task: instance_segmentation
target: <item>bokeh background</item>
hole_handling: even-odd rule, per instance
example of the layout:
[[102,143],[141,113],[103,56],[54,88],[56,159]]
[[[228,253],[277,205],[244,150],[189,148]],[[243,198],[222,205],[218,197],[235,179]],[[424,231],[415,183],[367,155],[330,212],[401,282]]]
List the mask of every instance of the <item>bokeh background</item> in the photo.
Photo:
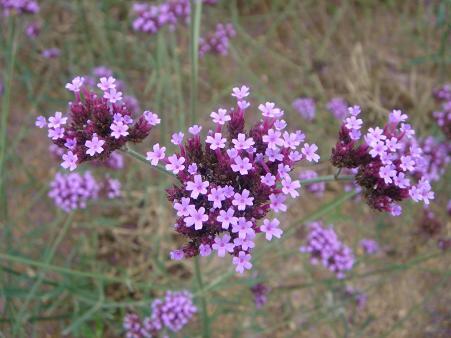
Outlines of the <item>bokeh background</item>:
[[[61,168],[49,150],[47,136],[33,124],[38,115],[49,116],[64,109],[71,96],[63,86],[76,75],[90,75],[96,67],[107,66],[137,100],[140,110],[153,110],[166,122],[136,149],[144,153],[155,142],[168,144],[172,133],[188,127],[193,91],[192,42],[190,25],[177,25],[173,31],[166,28],[153,35],[133,31],[132,0],[39,0],[41,10],[38,14],[1,17],[0,73],[4,86],[2,100],[2,206],[0,244],[0,337],[122,337],[122,316],[129,310],[146,313],[152,300],[173,289],[197,290],[192,260],[169,261],[168,253],[183,242],[171,229],[175,215],[163,192],[171,183],[165,176],[124,155],[124,168],[117,170],[100,167],[90,169],[95,176],[116,178],[122,183],[121,198],[102,199],[89,204],[87,208],[70,213],[59,210],[48,197],[49,183]],[[240,278],[223,259],[202,257],[201,261],[213,337],[451,337],[451,259],[437,244],[449,237],[451,228],[447,207],[449,196],[449,172],[433,186],[437,196],[426,214],[420,205],[406,204],[403,217],[393,218],[372,210],[359,199],[348,199],[342,182],[329,183],[322,198],[304,190],[283,221],[287,233],[283,241],[266,243],[261,238],[252,271]],[[320,148],[321,164],[315,168],[322,174],[334,173],[328,160],[340,124],[327,109],[327,101],[337,96],[362,107],[367,123],[381,123],[393,107],[404,110],[420,136],[443,137],[431,113],[439,108],[432,91],[451,80],[450,1],[385,0],[220,0],[215,6],[203,6],[200,35],[213,31],[217,23],[232,23],[236,31],[226,55],[207,55],[199,60],[196,107],[197,124],[208,124],[210,112],[231,104],[231,87],[248,84],[255,102],[274,101],[283,109],[292,128],[301,128]],[[358,262],[344,280],[338,280],[322,267],[310,265],[309,258],[297,251],[306,238],[306,222],[318,219],[334,225],[342,240],[354,250]],[[316,118],[306,122],[291,106],[297,97],[312,97],[316,102]],[[263,284],[269,291],[265,306],[256,309],[252,287]],[[201,337],[199,315],[176,337]],[[365,238],[375,239],[382,249],[375,255],[366,255],[358,243]],[[40,26],[40,35],[31,38],[24,32],[31,22]],[[60,51],[53,58],[44,57],[52,47]]]

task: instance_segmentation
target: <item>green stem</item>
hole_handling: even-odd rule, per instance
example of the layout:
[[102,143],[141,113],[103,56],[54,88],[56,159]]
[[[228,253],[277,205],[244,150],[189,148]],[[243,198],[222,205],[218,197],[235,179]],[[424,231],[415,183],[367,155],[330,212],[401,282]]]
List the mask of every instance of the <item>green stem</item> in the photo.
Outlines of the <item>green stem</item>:
[[[128,147],[124,147],[126,148],[122,150],[132,157],[142,162],[148,164],[146,165],[151,165],[149,161],[146,158],[146,157],[132,149]],[[176,176],[172,173],[166,170],[163,166],[158,165],[156,166],[152,166],[150,167],[154,168],[160,172],[172,177],[174,177]]]
[[196,121],[197,104],[198,92],[198,64],[199,56],[198,49],[200,33],[200,27],[202,12],[202,1],[198,0],[191,0],[192,15],[191,16],[191,104],[190,108],[191,123],[195,123]]
[[310,179],[300,180],[300,183],[303,184],[310,184],[323,182],[338,181],[349,181],[354,180],[354,176],[351,175],[347,176],[340,176],[336,177],[336,175],[327,175],[325,176],[321,176]]
[[202,279],[201,269],[200,264],[200,260],[197,255],[194,260],[195,274],[196,279],[200,293],[201,308],[202,324],[202,333],[203,331],[202,337],[207,338],[211,337],[210,324],[208,313],[207,302],[205,293],[203,291],[204,287]]

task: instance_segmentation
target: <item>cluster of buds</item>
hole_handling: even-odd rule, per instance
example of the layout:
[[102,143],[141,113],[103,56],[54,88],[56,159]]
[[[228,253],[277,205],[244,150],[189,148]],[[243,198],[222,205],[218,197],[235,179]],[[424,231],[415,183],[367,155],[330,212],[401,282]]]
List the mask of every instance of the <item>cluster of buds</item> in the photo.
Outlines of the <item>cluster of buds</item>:
[[162,160],[167,170],[176,175],[180,183],[168,190],[168,198],[177,212],[178,219],[174,227],[177,232],[189,238],[189,243],[181,249],[171,252],[171,259],[181,259],[198,255],[209,256],[213,250],[222,258],[229,252],[232,256],[236,271],[241,273],[252,267],[250,254],[255,245],[254,241],[257,233],[263,232],[267,240],[281,237],[280,221],[276,218],[265,218],[269,211],[277,213],[286,211],[287,207],[285,203],[288,197],[295,198],[299,196],[300,182],[291,178],[290,173],[301,161],[318,162],[317,145],[305,143],[305,135],[299,130],[295,132],[285,131],[286,123],[282,118],[284,112],[269,101],[258,106],[263,118],[248,131],[245,131],[245,112],[251,105],[246,99],[249,94],[249,87],[234,88],[232,94],[237,100],[237,106],[232,110],[221,109],[210,114],[216,127],[208,132],[203,142],[200,135],[202,127],[196,125],[189,128],[190,138],[183,144],[184,133],[173,134],[172,142],[180,148],[178,152],[169,156],[165,154],[166,148],[155,143],[152,151],[147,153],[147,159],[155,166]]
[[292,106],[299,114],[301,117],[308,121],[312,121],[315,118],[316,114],[316,105],[314,99],[306,97],[302,98],[299,98],[293,101]]
[[57,112],[47,120],[44,116],[39,116],[36,121],[36,125],[41,128],[48,127],[48,137],[58,146],[64,149],[61,166],[72,171],[81,163],[91,161],[106,161],[114,151],[120,149],[128,142],[141,142],[149,133],[152,127],[158,124],[160,120],[156,114],[146,111],[139,117],[135,119],[129,109],[122,101],[122,92],[117,90],[114,77],[102,77],[97,85],[102,90],[102,96],[84,85],[84,77],[75,77],[72,82],[67,84],[66,88],[75,93],[75,101],[69,103],[69,117],[64,116],[61,112]]
[[360,106],[348,107],[348,117],[344,120],[339,133],[339,139],[335,147],[332,151],[332,164],[339,168],[358,169],[355,180],[361,187],[368,204],[377,210],[389,212],[394,216],[401,215],[402,209],[398,202],[410,198],[416,202],[423,201],[426,206],[434,197],[428,178],[422,175],[415,175],[418,164],[423,161],[423,151],[414,137],[415,132],[409,124],[404,123],[408,117],[399,110],[395,110],[390,113],[388,123],[382,128],[370,128],[360,144],[358,144],[362,137],[361,129],[363,122],[359,117],[360,113]]
[[104,180],[100,182],[96,180],[90,172],[86,171],[84,174],[76,173],[71,173],[67,174],[57,173],[52,181],[51,180],[48,196],[52,199],[56,206],[66,212],[86,208],[88,202],[95,200],[102,196],[112,199],[120,196],[121,185],[119,181],[108,177]]
[[130,313],[125,316],[123,320],[123,326],[126,332],[126,338],[143,338],[156,337],[163,331],[168,330],[171,332],[178,332],[186,325],[187,325],[197,311],[196,307],[192,301],[192,294],[187,291],[183,291],[175,292],[167,291],[165,298],[154,300],[151,305],[151,316],[141,319],[137,313]]
[[308,224],[309,232],[306,245],[301,247],[300,248],[300,252],[310,254],[310,262],[315,265],[321,263],[326,268],[336,274],[336,277],[340,279],[345,277],[346,272],[352,269],[355,260],[351,249],[340,241],[331,224],[327,229],[323,226],[322,222],[317,221]]
[[442,110],[433,112],[433,116],[435,119],[438,125],[446,136],[448,140],[451,139],[451,84],[446,84],[434,92],[434,96],[438,102],[442,105]]
[[21,14],[35,14],[39,12],[40,8],[39,3],[35,0],[0,0],[0,8],[6,16],[10,15],[14,13]]
[[215,31],[208,34],[204,37],[200,38],[199,43],[199,55],[202,57],[209,53],[213,54],[226,55],[228,54],[229,44],[229,40],[236,35],[235,29],[232,24],[226,24],[218,23]]
[[[190,0],[167,0],[159,5],[152,5],[144,3],[134,3],[132,8],[134,13],[137,15],[132,24],[134,30],[140,32],[151,34],[156,34],[163,26],[168,26],[173,30],[179,21],[186,23],[189,21],[191,9]],[[203,0],[203,3],[210,5],[216,4],[217,0]]]

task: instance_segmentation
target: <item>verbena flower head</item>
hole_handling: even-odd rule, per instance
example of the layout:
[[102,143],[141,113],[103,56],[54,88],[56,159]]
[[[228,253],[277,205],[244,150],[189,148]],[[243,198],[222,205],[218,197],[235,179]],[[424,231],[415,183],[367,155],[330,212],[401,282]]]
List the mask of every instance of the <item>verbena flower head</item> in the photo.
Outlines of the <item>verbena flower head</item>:
[[47,59],[51,59],[58,58],[61,54],[61,50],[58,48],[55,47],[53,48],[46,49],[41,52],[41,56]]
[[299,113],[301,117],[308,121],[312,121],[315,117],[316,113],[316,105],[314,99],[306,97],[304,98],[299,98],[293,101],[292,105],[295,110]]
[[215,31],[210,33],[203,37],[199,41],[199,55],[202,57],[209,53],[213,54],[226,55],[228,54],[229,44],[229,40],[236,35],[235,29],[234,29],[232,24],[226,24],[218,23]]
[[423,152],[421,157],[416,161],[413,175],[417,177],[424,177],[431,182],[440,180],[446,172],[447,167],[450,162],[451,144],[448,140],[440,140],[431,136],[427,137],[419,140],[419,145]]
[[310,254],[310,262],[315,265],[321,263],[326,268],[336,274],[337,278],[344,278],[347,271],[351,270],[355,261],[354,256],[351,249],[340,241],[331,224],[327,229],[322,223],[318,221],[308,224],[309,232],[306,245],[299,248],[301,252]]
[[356,181],[360,186],[368,204],[377,210],[389,212],[394,216],[400,215],[402,210],[398,202],[409,198],[416,202],[423,201],[426,206],[434,197],[428,177],[421,174],[416,173],[418,166],[424,159],[423,150],[414,136],[415,132],[410,125],[406,123],[407,115],[398,110],[393,110],[389,115],[389,120],[383,128],[369,128],[367,133],[362,137],[361,129],[363,122],[359,117],[360,113],[360,106],[348,107],[348,117],[344,120],[339,133],[339,139],[335,147],[332,151],[332,164],[339,168],[358,169],[356,176]]
[[360,241],[360,245],[361,247],[365,253],[365,254],[370,255],[377,254],[380,250],[379,244],[375,240],[371,239],[363,239]]
[[41,27],[39,23],[37,22],[33,22],[29,24],[28,24],[25,29],[25,33],[30,39],[34,39],[39,36],[39,35],[41,31]]
[[146,110],[141,116],[135,118],[131,112],[121,99],[122,93],[116,89],[116,83],[114,78],[101,78],[98,86],[102,88],[100,94],[86,86],[83,77],[75,77],[65,88],[74,93],[75,100],[69,103],[69,116],[65,116],[60,112],[49,118],[47,123],[43,117],[39,117],[35,124],[39,127],[47,126],[49,138],[58,146],[64,150],[62,166],[67,169],[73,170],[81,163],[91,161],[107,161],[113,152],[121,148],[128,142],[138,143],[142,141],[149,133],[153,126],[159,123],[158,116]]
[[437,100],[446,102],[447,101],[451,101],[451,83],[448,83],[436,89],[433,93],[434,96]]
[[[306,187],[307,190],[312,193],[319,197],[323,196],[323,195],[325,191],[325,182],[320,182],[316,183],[308,184]],[[312,179],[318,177],[318,175],[316,171],[312,170],[302,170],[299,174],[299,179],[301,180]]]
[[348,104],[343,98],[337,97],[332,99],[327,103],[327,108],[332,115],[338,120],[342,121],[346,116],[348,113]]
[[242,86],[233,89],[232,95],[237,99],[237,106],[231,110],[221,109],[211,114],[215,126],[202,138],[200,133],[193,134],[183,143],[178,142],[176,153],[166,156],[158,145],[148,154],[148,158],[154,166],[161,160],[167,169],[176,175],[180,183],[168,190],[168,198],[173,204],[178,217],[174,230],[190,239],[189,243],[179,250],[173,250],[171,257],[179,259],[208,254],[213,251],[220,257],[230,254],[237,271],[241,273],[251,268],[251,253],[257,233],[263,232],[268,241],[280,237],[283,233],[278,219],[266,216],[272,209],[276,214],[287,210],[286,201],[299,195],[300,184],[298,180],[291,178],[290,173],[302,160],[317,161],[316,146],[305,143],[305,136],[301,131],[291,132],[276,128],[284,113],[270,101],[258,106],[263,118],[248,130],[245,129],[245,116],[250,104],[245,100],[249,94],[249,88]]
[[175,292],[171,291],[167,291],[165,298],[154,300],[151,305],[151,315],[142,320],[138,314],[134,313],[130,313],[123,317],[123,326],[127,338],[144,338],[155,337],[160,333],[167,330],[174,332],[179,332],[183,327],[187,325],[197,311],[196,307],[192,301],[193,295],[187,291],[181,291]]
[[49,197],[52,198],[55,205],[66,212],[78,209],[86,208],[89,201],[98,199],[101,187],[89,171],[83,173],[85,174],[73,173],[67,174],[57,173],[50,185]]
[[35,14],[39,12],[40,8],[39,3],[35,0],[0,0],[0,8],[3,12],[3,16],[4,15],[8,16],[14,13],[21,14]]
[[[151,34],[156,34],[162,27],[169,26],[172,30],[179,22],[186,23],[189,21],[191,9],[190,0],[168,0],[156,5],[138,2],[134,3],[132,9],[136,16],[132,24],[134,30],[140,32]],[[216,1],[208,0],[203,0],[203,3],[211,5],[216,3]]]
[[451,84],[445,84],[445,85],[433,92],[435,98],[441,106],[441,110],[433,112],[432,114],[441,130],[442,130],[448,140],[451,140]]

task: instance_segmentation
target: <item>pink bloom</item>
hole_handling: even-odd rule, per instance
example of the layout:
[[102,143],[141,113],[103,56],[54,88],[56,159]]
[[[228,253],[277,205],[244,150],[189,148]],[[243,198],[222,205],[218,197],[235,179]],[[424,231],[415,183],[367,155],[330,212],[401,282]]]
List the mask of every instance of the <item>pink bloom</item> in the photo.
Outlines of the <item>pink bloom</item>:
[[67,123],[67,117],[63,117],[61,112],[56,112],[55,115],[50,117],[49,120],[48,124],[48,128],[57,128]]
[[186,185],[186,189],[187,191],[191,191],[191,198],[196,199],[198,198],[199,194],[203,194],[203,195],[207,194],[207,187],[209,186],[209,182],[207,181],[202,181],[202,179],[201,175],[195,175],[194,177],[194,181],[188,181]]
[[239,135],[238,133],[237,139],[233,139],[232,142],[234,145],[235,149],[240,150],[244,150],[248,149],[254,145],[255,143],[252,138],[246,138],[245,134],[240,133]]
[[401,156],[401,161],[400,166],[403,171],[414,171],[415,169],[415,162],[412,158],[412,157],[408,155],[406,156]]
[[232,90],[232,94],[230,94],[238,99],[236,100],[241,100],[249,95],[249,87],[243,85],[244,86],[238,87],[234,87]]
[[387,166],[382,166],[379,170],[379,177],[383,179],[386,184],[392,183],[392,178],[396,176],[396,171],[392,165],[385,165]]
[[241,246],[241,250],[247,250],[251,249],[255,247],[255,243],[253,240],[255,237],[255,233],[253,234],[247,234],[245,238],[241,238],[239,237],[235,238],[233,242],[235,246],[236,247],[237,247]]
[[217,187],[219,188],[213,188],[210,190],[210,194],[208,194],[208,200],[212,202],[213,202],[213,208],[221,208],[222,206],[222,200],[223,202],[226,198],[221,187]]
[[190,198],[188,198],[182,197],[180,202],[175,202],[174,204],[174,208],[177,212],[177,216],[182,217],[186,217],[190,215],[190,209],[191,211],[194,207],[194,206],[190,204]]
[[116,89],[116,83],[115,85],[116,79],[110,76],[108,78],[106,77],[102,77],[101,76],[100,81],[97,85],[98,88],[105,92],[111,89]]
[[231,120],[231,119],[230,115],[227,114],[227,110],[223,109],[218,109],[218,113],[214,112],[213,111],[210,115],[212,118],[214,123],[217,124],[221,125],[226,124],[224,123]]
[[105,141],[101,139],[96,135],[98,134],[94,134],[91,140],[87,140],[85,143],[85,145],[88,149],[86,152],[88,155],[93,156],[97,153],[99,154],[103,152],[104,148],[102,147],[105,143]]
[[261,176],[261,182],[269,187],[274,186],[276,179],[276,177],[269,173],[268,172],[265,176]]
[[158,125],[161,121],[161,120],[158,116],[158,115],[153,113],[149,111],[144,111],[143,115],[146,120],[150,125],[154,126]]
[[47,126],[47,122],[45,117],[43,116],[38,116],[35,122],[35,125],[40,128],[43,128]]
[[234,158],[235,164],[232,164],[231,167],[234,172],[238,172],[242,175],[247,175],[250,170],[252,169],[252,165],[249,160],[248,158],[242,158],[239,156],[238,156]]
[[354,116],[352,116],[345,119],[345,126],[350,130],[359,130],[361,127],[363,123],[364,122],[360,119],[358,119]]
[[193,125],[193,126],[188,128],[188,131],[193,135],[197,135],[201,132],[202,128],[201,126],[197,125]]
[[381,156],[386,153],[387,147],[386,147],[384,142],[380,141],[378,141],[371,145],[372,149],[370,150],[369,154],[374,158],[378,156]]
[[277,213],[280,211],[285,212],[287,211],[287,207],[284,203],[286,199],[286,197],[282,194],[272,194],[269,196],[270,202],[270,206],[271,210]]
[[151,162],[151,165],[156,166],[161,159],[162,161],[165,157],[165,155],[166,147],[159,147],[161,146],[157,143],[158,144],[153,145],[153,151],[150,151],[146,153],[146,159]]
[[252,263],[250,262],[251,258],[251,255],[244,252],[245,251],[240,251],[238,257],[233,257],[233,264],[236,265],[236,272],[241,273],[241,274],[246,270],[248,270],[252,268]]
[[318,162],[320,158],[320,156],[316,154],[316,152],[318,149],[318,147],[314,144],[310,145],[307,143],[305,143],[301,151],[302,153],[309,162]]
[[77,164],[78,156],[71,151],[70,150],[67,154],[63,154],[62,159],[63,159],[63,163],[62,161],[61,165],[64,169],[68,169],[68,167],[70,171],[74,171],[77,166]]
[[64,137],[64,133],[65,129],[63,128],[57,127],[54,129],[48,129],[48,137],[52,139],[52,140],[56,140],[60,139]]
[[184,133],[182,132],[177,132],[179,133],[174,133],[171,138],[171,143],[173,143],[175,145],[181,145],[183,143]]
[[200,207],[200,208],[196,210],[196,208],[190,208],[189,212],[189,216],[184,218],[185,223],[187,227],[190,227],[194,225],[195,230],[199,230],[203,228],[203,223],[207,221],[209,216],[205,214],[205,209],[204,207]]
[[207,244],[200,244],[199,247],[199,252],[200,256],[204,256],[202,257],[209,256],[211,254],[212,250],[211,246]]
[[276,108],[274,103],[270,102],[266,102],[265,104],[260,104],[258,107],[258,108],[262,113],[263,116],[271,118],[278,118],[282,116],[283,115],[283,111],[282,111],[278,108]]
[[181,171],[185,169],[185,166],[182,164],[185,162],[185,158],[183,157],[179,157],[178,159],[177,155],[174,154],[174,155],[168,157],[168,159],[169,163],[165,165],[166,170],[168,170],[172,172],[176,175]]
[[389,122],[392,123],[398,124],[399,122],[403,122],[407,120],[408,116],[405,114],[403,114],[401,110],[393,110],[389,115]]
[[248,189],[244,189],[241,194],[239,193],[235,193],[234,198],[231,203],[238,208],[237,209],[241,211],[245,210],[247,206],[252,206],[253,204],[254,197],[249,197],[250,193]]
[[252,235],[256,233],[255,232],[253,228],[252,229],[253,224],[251,221],[247,221],[245,217],[239,217],[237,223],[232,226],[232,232],[234,233],[238,233],[239,237],[245,239],[248,234]]
[[237,224],[238,219],[236,218],[238,217],[234,217],[234,210],[231,206],[227,211],[221,210],[219,216],[217,217],[217,221],[221,223],[222,227],[222,228],[227,230],[229,228],[230,224],[234,225]]
[[268,144],[268,148],[275,149],[279,146],[283,146],[284,144],[283,138],[282,140],[281,137],[281,132],[278,131],[273,129],[269,129],[267,135],[263,135],[262,139],[263,141],[264,142]]
[[261,231],[265,233],[265,237],[269,242],[273,237],[280,238],[283,232],[279,227],[280,223],[278,219],[276,218],[272,220],[264,219],[263,221],[263,225],[260,226]]
[[196,174],[198,171],[198,167],[196,163],[193,163],[188,166],[188,172],[192,175]]
[[216,250],[219,257],[224,257],[226,253],[227,252],[232,253],[234,248],[234,244],[230,242],[231,236],[227,233],[225,233],[221,238],[218,234],[215,238],[212,246],[213,250]]
[[111,134],[115,139],[119,139],[122,135],[124,137],[128,135],[129,135],[128,129],[129,129],[128,125],[127,125],[122,122],[113,122],[110,127],[110,128],[113,132]]
[[104,94],[104,98],[108,100],[109,100],[109,102],[114,104],[115,103],[122,100],[122,92],[118,91],[114,88],[107,91],[105,91]]
[[227,138],[223,138],[221,133],[215,133],[213,137],[209,135],[207,137],[205,142],[210,144],[210,149],[214,150],[218,149],[222,148],[221,149],[225,147],[226,139]]
[[289,176],[285,176],[285,177],[282,181],[282,191],[285,195],[290,194],[292,198],[295,198],[299,196],[299,192],[295,189],[299,189],[300,187],[301,186],[299,181],[298,180],[292,181],[291,177]]
[[78,76],[74,78],[71,83],[67,83],[65,87],[67,89],[75,93],[78,93],[83,85],[84,81],[84,78],[79,76]]

